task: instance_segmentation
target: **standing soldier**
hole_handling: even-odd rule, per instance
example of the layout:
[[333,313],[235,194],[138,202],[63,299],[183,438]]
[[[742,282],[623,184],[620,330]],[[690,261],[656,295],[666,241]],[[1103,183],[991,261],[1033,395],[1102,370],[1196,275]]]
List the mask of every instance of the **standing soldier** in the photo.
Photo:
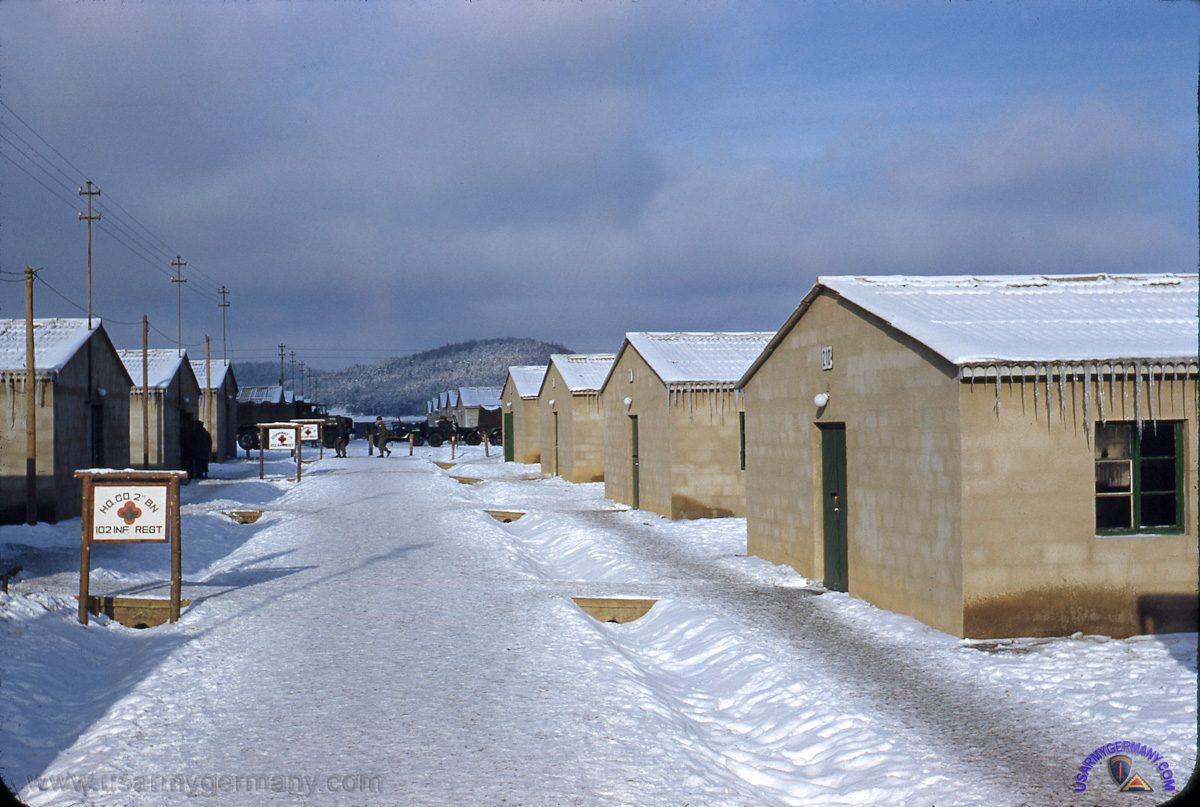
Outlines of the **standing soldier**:
[[347,448],[348,438],[344,419],[338,416],[336,423],[335,457],[347,457],[346,448]]

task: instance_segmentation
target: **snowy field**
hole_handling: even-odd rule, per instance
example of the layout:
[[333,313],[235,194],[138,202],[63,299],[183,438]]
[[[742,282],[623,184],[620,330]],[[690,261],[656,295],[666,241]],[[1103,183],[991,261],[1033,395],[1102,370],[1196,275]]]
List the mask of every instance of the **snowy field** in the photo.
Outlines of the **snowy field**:
[[[469,447],[449,471],[430,460],[449,460],[450,447],[370,458],[356,441],[348,459],[326,458],[306,466],[300,483],[285,480],[295,464],[276,453],[260,482],[257,461],[212,465],[214,478],[183,489],[183,596],[193,601],[177,624],[137,631],[100,617],[85,628],[77,622],[80,523],[0,527],[0,553],[26,569],[0,601],[0,775],[30,805],[560,805],[564,807],[726,805],[1136,805],[1161,803],[1190,777],[1196,757],[1197,636],[1186,634],[1115,640],[1100,636],[980,642],[958,640],[746,555],[744,519],[673,522],[605,500],[601,484],[571,485]],[[92,594],[166,597],[170,554],[162,544],[104,545],[92,550]],[[638,597],[658,600],[646,616],[627,624],[599,623],[575,605],[571,597]],[[1102,760],[1123,749],[1152,793],[1120,793]],[[262,509],[255,524],[237,524],[222,511]],[[483,512],[488,508],[524,511],[522,519],[503,524]],[[462,485],[451,475],[482,478]]]

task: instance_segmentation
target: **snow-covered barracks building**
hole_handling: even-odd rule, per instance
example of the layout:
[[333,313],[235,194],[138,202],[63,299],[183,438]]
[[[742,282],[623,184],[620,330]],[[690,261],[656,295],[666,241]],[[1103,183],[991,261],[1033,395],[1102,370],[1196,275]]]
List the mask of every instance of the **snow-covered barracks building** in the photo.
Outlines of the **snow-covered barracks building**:
[[1051,636],[1080,632],[1112,635],[1197,630],[1197,469],[1198,281],[1196,275],[1097,275],[1089,276],[883,277],[822,277],[737,384],[744,395],[748,551],[959,637]]

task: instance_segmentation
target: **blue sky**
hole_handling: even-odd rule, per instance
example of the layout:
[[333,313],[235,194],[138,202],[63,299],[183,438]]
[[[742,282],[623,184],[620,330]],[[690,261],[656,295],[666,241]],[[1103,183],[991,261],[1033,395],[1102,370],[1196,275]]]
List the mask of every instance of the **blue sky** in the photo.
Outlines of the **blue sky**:
[[[86,233],[75,188],[91,178],[103,191],[93,259],[97,311],[121,347],[140,345],[140,316],[149,315],[160,347],[172,345],[176,329],[175,255],[189,261],[183,301],[184,341],[195,353],[205,334],[222,335],[217,287],[229,287],[229,343],[237,359],[269,360],[283,343],[311,366],[332,367],[473,338],[531,335],[583,352],[615,350],[631,330],[774,330],[820,275],[1197,271],[1197,2],[1140,2],[704,2],[649,1],[116,3],[3,0],[0,9],[0,175],[0,272],[16,272],[31,263],[55,292],[86,306]],[[38,315],[78,316],[79,310],[39,283]],[[0,318],[23,314],[19,283],[2,283]],[[28,160],[34,149],[52,164],[47,174]]]

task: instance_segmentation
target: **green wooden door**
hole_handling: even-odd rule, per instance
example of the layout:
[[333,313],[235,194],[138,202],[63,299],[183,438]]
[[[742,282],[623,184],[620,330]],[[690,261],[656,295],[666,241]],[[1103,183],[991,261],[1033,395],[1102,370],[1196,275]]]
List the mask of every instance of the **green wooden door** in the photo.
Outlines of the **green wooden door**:
[[507,462],[513,462],[515,458],[513,439],[513,412],[505,412],[503,416],[503,442],[504,460]]
[[553,473],[560,476],[559,455],[559,417],[557,412],[552,412],[553,422]]
[[848,592],[848,544],[846,478],[846,436],[844,424],[830,424],[821,428],[822,483],[824,547],[824,585],[828,590]]
[[637,416],[630,416],[631,430],[632,491],[632,505],[634,509],[640,509],[639,458],[639,453],[638,420]]

